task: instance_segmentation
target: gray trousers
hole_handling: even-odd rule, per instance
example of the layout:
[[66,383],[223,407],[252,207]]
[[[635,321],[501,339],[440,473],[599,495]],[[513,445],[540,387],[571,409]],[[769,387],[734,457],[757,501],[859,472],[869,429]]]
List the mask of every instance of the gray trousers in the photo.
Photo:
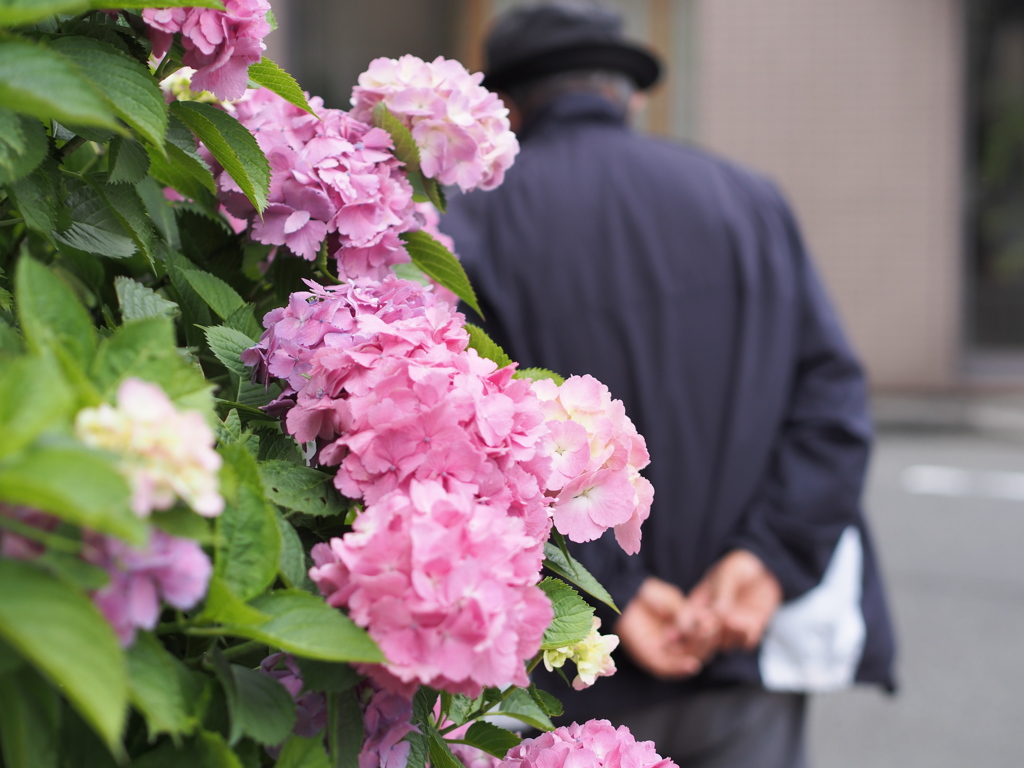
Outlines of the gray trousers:
[[626,725],[638,741],[653,740],[660,756],[672,758],[680,768],[807,768],[804,735],[807,695],[795,693],[775,693],[752,687],[737,687],[704,691],[673,701],[634,711],[618,713],[608,718],[616,725]]

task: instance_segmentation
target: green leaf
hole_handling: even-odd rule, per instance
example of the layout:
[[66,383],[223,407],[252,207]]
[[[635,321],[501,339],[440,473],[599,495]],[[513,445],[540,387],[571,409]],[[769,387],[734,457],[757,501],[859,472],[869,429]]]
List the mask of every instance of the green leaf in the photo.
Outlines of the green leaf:
[[0,560],[0,582],[4,587],[0,592],[0,636],[57,686],[116,756],[124,754],[120,742],[128,699],[128,685],[124,659],[113,631],[90,599],[28,563],[11,560]]
[[56,737],[59,730],[60,718],[60,701],[53,689],[36,673],[27,667],[22,667],[12,673],[0,675],[0,701],[4,702],[0,710],[0,754],[3,764],[9,768],[57,768],[59,755]]
[[188,126],[236,183],[259,213],[266,207],[270,181],[270,170],[269,163],[250,132],[234,118],[222,110],[207,104],[192,102],[173,102],[170,108],[172,113]]
[[304,737],[293,735],[285,743],[276,762],[276,768],[332,768],[330,760],[325,751],[322,736]]
[[67,521],[138,544],[145,543],[147,526],[129,508],[129,489],[111,457],[72,443],[58,444],[30,448],[0,463],[0,499],[8,504],[33,507],[53,514]]
[[84,180],[73,176],[66,176],[65,181],[69,193],[68,204],[72,225],[64,231],[53,234],[56,241],[74,252],[97,255],[115,259],[128,259],[136,252],[137,244],[131,233],[125,229],[121,219],[112,207],[98,185],[88,183]]
[[549,716],[556,717],[563,714],[563,707],[561,703],[557,698],[546,691],[537,687],[536,683],[532,683],[527,690],[533,699]]
[[211,580],[208,588],[203,611],[198,619],[203,622],[219,622],[225,624],[244,626],[259,626],[270,620],[269,616],[254,608],[233,594],[227,585],[219,577],[215,576]]
[[15,278],[15,293],[17,301],[18,316],[23,334],[31,349],[42,350],[51,347],[58,347],[67,352],[73,360],[84,364],[90,360],[96,349],[96,332],[90,317],[69,286],[43,265],[30,258],[21,258]]
[[211,171],[204,161],[188,152],[181,147],[168,141],[164,146],[167,157],[162,157],[155,150],[148,148],[151,175],[165,186],[171,187],[187,198],[212,205],[216,199],[216,183]]
[[65,381],[57,364],[51,357],[35,356],[26,356],[7,360],[0,367],[0,434],[4,435],[0,443],[0,459],[23,449],[44,431],[69,418],[75,405],[75,399],[73,393]]
[[1,0],[0,5],[0,27],[7,27],[31,24],[44,20],[53,15],[60,13],[78,13],[89,8],[89,0]]
[[544,565],[550,570],[562,578],[575,584],[588,594],[599,600],[618,612],[617,608],[612,597],[599,581],[580,563],[574,558],[549,541],[545,543],[544,553],[545,557]]
[[282,516],[278,514],[277,519],[282,544],[279,568],[279,573],[286,586],[311,592],[316,590],[308,575],[309,566],[302,543],[294,527]]
[[265,57],[256,63],[249,66],[248,77],[254,82],[273,92],[291,104],[311,114],[316,115],[309,105],[306,96],[294,77],[282,69],[273,61]]
[[119,184],[123,183],[136,184],[148,176],[150,165],[150,159],[144,146],[134,139],[118,137],[112,140],[110,146],[109,172],[108,181],[113,184]]
[[235,310],[246,305],[244,301],[233,288],[220,278],[198,269],[183,270],[182,274],[189,284],[217,315],[223,319],[227,319]]
[[129,697],[132,704],[146,719],[150,743],[160,734],[180,735],[193,733],[198,723],[196,718],[189,712],[181,681],[183,666],[179,660],[165,649],[158,639],[148,633],[139,633],[134,643],[126,653],[129,673]]
[[251,607],[271,617],[266,622],[249,624],[225,623],[222,629],[228,634],[259,641],[296,655],[326,661],[380,663],[384,661],[383,655],[368,635],[341,612],[327,605],[322,598],[298,590],[281,590],[259,596],[250,603]]
[[348,506],[333,487],[333,477],[321,471],[286,461],[263,461],[259,467],[260,475],[268,497],[276,504],[288,509],[308,514],[325,516],[341,514],[347,511]]
[[444,213],[446,209],[446,199],[442,187],[435,179],[426,178],[420,170],[406,174],[414,190],[414,201],[419,202],[431,202],[439,212]]
[[63,203],[64,192],[61,188],[61,181],[57,164],[54,160],[47,158],[31,173],[9,187],[10,194],[27,227],[48,237],[55,231],[62,231],[71,225],[70,213]]
[[296,659],[300,669],[304,691],[329,692],[340,692],[354,687],[363,678],[350,665],[343,663],[331,663],[300,657]]
[[196,737],[182,745],[169,741],[164,742],[154,750],[131,761],[131,768],[245,768],[239,758],[220,734],[202,730]]
[[452,753],[448,744],[435,728],[429,727],[427,730],[428,746],[430,761],[432,768],[464,768],[462,764]]
[[477,721],[470,726],[463,738],[467,743],[492,755],[501,759],[505,758],[509,750],[518,745],[522,740],[519,736],[506,729],[485,721]]
[[225,320],[225,326],[241,332],[254,341],[251,343],[255,344],[255,340],[259,339],[262,334],[263,330],[257,321],[254,314],[255,305],[251,304],[246,304],[235,309]]
[[45,128],[40,120],[0,108],[0,184],[10,184],[23,178],[36,169],[46,156],[49,146]]
[[291,732],[296,719],[295,704],[290,694],[279,681],[260,672],[227,662],[219,651],[215,651],[212,655],[214,670],[226,696],[231,722],[228,742],[232,747],[245,735],[264,745],[276,745],[282,743]]
[[148,69],[134,58],[109,44],[89,37],[79,36],[63,36],[53,41],[52,47],[73,62],[82,76],[94,85],[97,91],[103,95],[109,108],[121,119],[155,147],[162,147],[167,130],[167,110],[163,95]]
[[241,353],[257,343],[242,332],[223,326],[203,328],[208,345],[219,361],[224,364],[227,369],[243,380],[248,380],[251,374],[251,369],[241,361]]
[[331,693],[327,695],[328,713],[327,735],[333,768],[358,768],[360,751],[363,745],[365,733],[359,699],[353,690]]
[[81,74],[73,63],[58,53],[39,44],[7,38],[0,41],[0,106],[47,121],[53,119],[65,123],[104,127],[117,131],[122,131],[112,111],[100,93]]
[[112,212],[124,229],[130,236],[140,250],[152,263],[156,245],[156,231],[145,206],[134,186],[126,184],[113,184],[103,183],[90,179],[90,184],[103,196]]
[[259,594],[272,583],[277,574],[281,547],[280,535],[274,513],[260,493],[246,483],[238,488],[237,498],[227,502],[224,512],[217,519],[217,541],[215,563],[215,572],[236,595],[244,600]]
[[413,263],[427,275],[456,294],[459,298],[483,317],[474,291],[462,266],[451,252],[443,245],[425,231],[405,232],[401,236]]
[[513,691],[499,706],[499,712],[520,721],[532,727],[542,731],[555,730],[548,714],[531,696],[527,691],[520,688]]
[[179,538],[189,538],[206,545],[212,545],[215,541],[215,536],[213,528],[213,521],[185,508],[179,507],[169,510],[165,510],[151,517],[151,524],[156,528]]
[[554,649],[580,642],[590,634],[595,610],[583,600],[574,589],[559,579],[545,578],[539,585],[551,600],[554,613],[554,619],[545,632],[541,647],[543,649]]
[[551,379],[557,385],[561,385],[566,380],[562,376],[550,370],[542,368],[532,367],[517,370],[513,378],[537,380]]
[[84,591],[92,591],[100,589],[109,583],[109,574],[102,568],[93,565],[81,559],[80,553],[63,552],[49,546],[41,555],[35,558],[34,562],[70,585]]
[[117,276],[114,280],[114,285],[120,306],[122,319],[128,321],[154,317],[172,319],[178,315],[180,311],[176,303],[170,301],[157,293],[150,288],[127,276]]
[[421,161],[419,151],[411,132],[397,117],[392,114],[383,101],[379,101],[372,110],[372,119],[373,125],[388,132],[392,138],[394,146],[394,154],[397,159],[404,163],[407,172],[419,172]]
[[481,327],[467,322],[465,328],[469,335],[469,348],[475,349],[480,356],[493,361],[501,368],[511,365],[513,361],[498,344],[493,341]]

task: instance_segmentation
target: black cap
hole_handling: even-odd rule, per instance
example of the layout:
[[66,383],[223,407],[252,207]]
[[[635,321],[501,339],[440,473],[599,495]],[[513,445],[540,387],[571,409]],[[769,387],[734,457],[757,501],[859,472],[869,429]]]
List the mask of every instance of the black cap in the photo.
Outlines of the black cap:
[[624,39],[622,19],[618,14],[597,6],[574,3],[553,3],[515,9],[499,18],[485,43],[486,62],[484,86],[492,90],[500,90],[547,75],[574,70],[599,69],[621,72],[630,77],[641,90],[647,89],[658,80],[661,70],[659,60],[647,50]]

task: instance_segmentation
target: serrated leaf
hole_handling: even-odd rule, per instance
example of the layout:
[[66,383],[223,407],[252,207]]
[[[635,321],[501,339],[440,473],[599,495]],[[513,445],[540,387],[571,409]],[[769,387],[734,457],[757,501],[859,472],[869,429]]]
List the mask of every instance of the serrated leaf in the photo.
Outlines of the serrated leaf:
[[52,47],[73,62],[83,77],[94,85],[105,98],[110,109],[121,119],[155,147],[162,148],[167,129],[167,110],[163,95],[147,68],[129,55],[107,43],[85,36],[62,36],[53,42]]
[[504,759],[509,750],[521,743],[522,739],[510,731],[485,721],[478,721],[471,725],[463,738],[467,743],[500,759]]
[[121,311],[122,319],[127,321],[153,317],[160,317],[172,319],[179,314],[179,309],[176,303],[168,300],[154,291],[150,288],[127,276],[118,276],[113,280]]
[[279,567],[279,574],[282,580],[288,588],[302,589],[311,593],[317,591],[308,575],[309,566],[304,548],[296,530],[283,516],[278,515],[277,520],[282,546]]
[[555,730],[548,714],[531,696],[527,691],[520,688],[515,690],[501,702],[498,709],[501,713],[542,731]]
[[426,274],[451,291],[483,317],[475,293],[461,264],[447,248],[426,232],[417,231],[403,233],[401,237],[413,263]]
[[126,654],[129,674],[129,695],[131,703],[145,718],[151,743],[161,733],[176,735],[193,733],[197,724],[196,718],[190,714],[181,684],[183,666],[179,660],[165,649],[154,636],[148,633],[140,633]]
[[328,717],[327,728],[327,737],[333,768],[359,768],[359,759],[365,736],[365,729],[359,699],[354,690],[328,693],[327,700]]
[[186,197],[198,201],[211,202],[216,199],[216,183],[210,169],[201,159],[197,159],[177,145],[168,142],[164,146],[167,155],[165,159],[154,150],[148,149],[150,160],[150,174],[163,184],[174,189]]
[[[74,393],[66,382],[56,362],[49,356],[24,356],[6,360],[0,368],[0,434],[4,435],[0,443],[0,459],[21,451],[46,430],[63,422],[69,418],[75,405]],[[25,386],[31,381],[33,386]]]
[[341,612],[327,605],[322,598],[297,590],[280,590],[261,595],[250,602],[251,607],[270,617],[267,621],[249,624],[224,622],[222,629],[228,634],[255,640],[299,656],[327,661],[371,663],[380,663],[385,660],[379,649],[370,637]]
[[427,730],[428,746],[430,761],[432,768],[464,768],[461,762],[453,755],[449,746],[443,737],[439,734],[435,728],[429,727]]
[[255,306],[251,303],[237,308],[225,319],[224,326],[241,332],[253,340],[259,339],[263,331],[254,314]]
[[226,501],[225,511],[217,518],[217,541],[215,561],[215,572],[233,592],[243,600],[259,594],[272,583],[277,574],[281,543],[276,520],[273,512],[260,493],[245,483],[238,487],[236,498]]
[[244,381],[248,380],[252,370],[241,361],[241,353],[257,343],[240,331],[222,326],[214,326],[203,329],[208,344],[211,350],[220,362],[230,371]]
[[50,16],[60,13],[76,13],[89,9],[89,0],[3,0],[0,4],[0,27],[10,27],[30,24],[47,19]]
[[399,119],[391,113],[384,102],[380,101],[374,107],[372,111],[372,119],[373,125],[388,132],[392,139],[394,146],[393,152],[396,158],[405,164],[405,169],[409,172],[419,172],[421,161],[419,151],[411,132]]
[[550,379],[557,385],[561,385],[566,380],[562,376],[548,369],[533,367],[516,370],[513,378],[528,379],[537,381],[541,380]]
[[240,665],[229,664],[220,652],[215,650],[211,655],[214,670],[226,696],[230,718],[229,745],[234,746],[243,736],[247,736],[262,744],[275,745],[284,741],[292,730],[296,717],[294,701],[282,684],[276,679]]
[[111,211],[142,253],[152,261],[156,246],[156,231],[143,202],[132,185],[103,183],[96,179],[88,179],[89,183],[105,198]]
[[92,185],[77,177],[67,176],[65,180],[69,194],[68,205],[71,217],[71,226],[64,231],[53,234],[56,241],[76,252],[118,259],[130,258],[137,251],[137,245],[130,232],[126,231],[120,219],[98,187]]
[[0,106],[44,120],[55,119],[65,123],[104,127],[119,132],[123,131],[103,97],[80,73],[74,64],[57,52],[41,45],[21,40],[0,39]]
[[4,587],[0,592],[0,637],[55,684],[116,755],[125,755],[120,740],[127,708],[128,690],[125,662],[113,630],[89,598],[28,563],[0,558],[0,582]]
[[545,557],[544,565],[550,570],[562,578],[575,584],[584,591],[618,612],[617,608],[612,597],[599,581],[580,563],[574,558],[549,541],[545,543],[544,551]]
[[551,601],[554,614],[552,622],[545,631],[541,649],[554,649],[574,644],[584,640],[591,632],[594,613],[594,609],[586,603],[572,587],[560,580],[548,577],[541,581],[539,585]]
[[563,707],[560,701],[553,695],[542,689],[538,688],[536,684],[532,683],[527,690],[533,699],[549,716],[556,717],[563,714]]
[[58,167],[56,161],[48,157],[32,172],[9,187],[10,194],[27,227],[48,237],[55,231],[66,229],[71,223],[70,214],[63,204]]
[[196,269],[182,270],[182,275],[193,289],[221,319],[226,319],[237,309],[245,305],[244,301],[230,285],[221,279],[207,272]]
[[276,94],[289,103],[315,116],[316,114],[311,108],[302,89],[292,75],[282,69],[273,61],[265,57],[258,62],[251,65],[248,70],[248,76],[251,80]]
[[90,360],[96,349],[96,333],[91,318],[70,287],[49,269],[30,258],[21,258],[15,278],[15,293],[21,329],[30,348],[40,350],[57,347],[83,365]]
[[260,213],[266,207],[270,181],[270,170],[269,163],[250,132],[233,117],[222,110],[207,104],[192,102],[175,102],[170,107],[172,113],[185,123],[238,185],[241,190]]
[[332,476],[318,470],[286,461],[264,461],[259,464],[260,476],[267,495],[274,503],[291,510],[313,515],[327,516],[340,514],[346,512],[348,507],[334,489]]
[[25,115],[21,115],[7,109],[0,109],[0,184],[9,184],[24,178],[39,166],[45,157],[49,146],[44,126],[39,120]]
[[136,184],[142,181],[148,175],[150,167],[150,159],[144,146],[134,139],[117,137],[110,143],[110,153],[108,182],[112,184],[119,184],[123,183]]
[[469,348],[475,349],[480,356],[493,361],[501,368],[511,365],[513,361],[496,342],[491,339],[481,327],[468,323],[464,326],[469,335]]
[[29,448],[0,463],[0,500],[10,505],[28,506],[48,512],[69,522],[139,544],[145,543],[146,525],[128,508],[129,488],[110,457],[69,442]]

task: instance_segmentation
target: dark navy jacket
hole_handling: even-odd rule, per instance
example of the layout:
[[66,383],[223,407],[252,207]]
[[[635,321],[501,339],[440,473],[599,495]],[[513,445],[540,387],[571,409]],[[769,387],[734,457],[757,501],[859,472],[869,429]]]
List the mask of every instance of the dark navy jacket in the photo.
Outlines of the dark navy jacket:
[[893,638],[859,502],[871,438],[864,376],[810,261],[788,205],[769,180],[702,152],[634,133],[608,103],[595,96],[575,93],[557,102],[522,135],[522,150],[501,188],[453,197],[443,222],[479,295],[488,331],[522,367],[542,366],[567,375],[590,373],[608,386],[647,440],[655,498],[639,556],[627,557],[607,540],[574,549],[623,606],[650,573],[690,590],[716,560],[733,548],[746,548],[759,556],[779,579],[796,622],[757,652],[721,655],[695,680],[672,684],[655,682],[617,653],[618,672],[575,700],[560,682],[555,689],[572,717],[599,716],[611,706],[635,706],[699,686],[755,681],[777,689],[819,690],[846,685],[854,679],[892,685]]

